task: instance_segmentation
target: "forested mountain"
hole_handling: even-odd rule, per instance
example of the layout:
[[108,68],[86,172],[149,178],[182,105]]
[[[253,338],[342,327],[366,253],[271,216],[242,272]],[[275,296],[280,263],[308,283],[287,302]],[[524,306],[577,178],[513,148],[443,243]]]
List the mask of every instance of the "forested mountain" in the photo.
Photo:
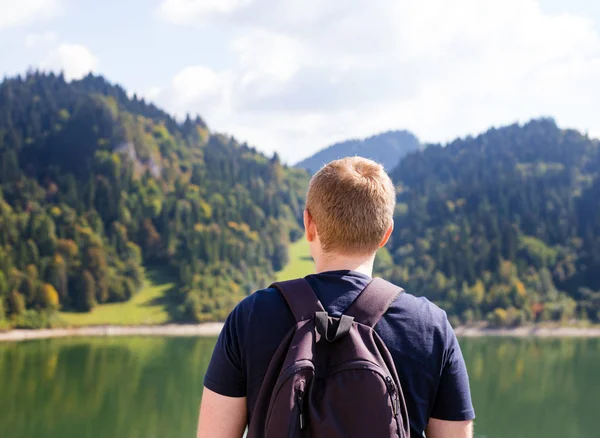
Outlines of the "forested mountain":
[[0,325],[44,325],[46,316],[57,308],[89,311],[98,303],[125,301],[137,292],[143,278],[143,264],[169,268],[178,280],[177,300],[183,320],[223,319],[237,301],[272,278],[272,273],[287,261],[287,242],[302,235],[299,223],[308,176],[304,171],[283,166],[276,155],[270,159],[227,136],[211,133],[200,117],[179,123],[154,106],[134,97],[130,99],[122,88],[93,75],[67,84],[62,75],[29,72],[26,76],[7,79],[0,85]]
[[424,295],[442,305],[457,323],[486,319],[494,325],[520,324],[527,321],[564,320],[579,318],[600,322],[600,142],[572,130],[560,130],[552,120],[542,119],[525,124],[493,129],[475,138],[459,139],[445,146],[431,145],[404,158],[392,173],[398,192],[394,231],[388,251],[379,256],[379,269],[412,292]]
[[[273,273],[287,262],[287,244],[301,235],[300,220],[308,176],[304,170],[285,167],[276,156],[269,158],[227,136],[212,133],[199,117],[179,122],[157,108],[94,75],[68,84],[61,75],[32,72],[0,83],[0,326],[44,326],[56,309],[90,311],[99,303],[126,301],[141,288],[144,266],[158,266],[171,272],[178,284],[171,297],[177,308],[176,320],[195,321],[222,319],[242,297],[273,280]],[[495,325],[511,325],[532,321],[580,319],[600,321],[600,142],[574,131],[559,129],[552,120],[543,119],[489,131],[479,136],[419,149],[418,140],[408,133],[389,133],[366,140],[337,145],[316,155],[313,172],[330,159],[357,154],[373,157],[391,168],[387,158],[367,153],[364,145],[376,143],[378,152],[396,151],[396,157],[411,151],[391,172],[398,191],[394,233],[389,245],[377,257],[377,271],[414,293],[424,295],[440,304],[457,324],[485,319]]]
[[296,164],[296,167],[308,170],[312,174],[319,170],[323,165],[333,160],[356,155],[372,159],[382,164],[388,171],[394,168],[400,159],[410,152],[419,149],[420,145],[419,140],[411,133],[407,131],[391,131],[367,138],[363,140],[351,140],[335,144],[324,149],[318,152],[312,156]]

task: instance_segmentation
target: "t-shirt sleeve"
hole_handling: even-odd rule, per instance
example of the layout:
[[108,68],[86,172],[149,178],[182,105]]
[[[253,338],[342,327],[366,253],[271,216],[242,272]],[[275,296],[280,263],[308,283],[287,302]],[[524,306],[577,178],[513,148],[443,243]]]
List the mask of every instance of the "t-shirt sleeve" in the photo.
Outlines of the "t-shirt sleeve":
[[445,353],[445,359],[443,365],[436,398],[431,415],[432,418],[449,421],[463,421],[475,419],[475,412],[472,403],[468,375],[464,359],[456,336],[450,324],[446,318],[445,340],[446,338]]
[[210,390],[219,394],[230,397],[242,397],[246,396],[246,378],[243,366],[242,353],[243,339],[239,336],[243,334],[244,318],[246,312],[241,309],[242,305],[238,305],[229,315],[219,336],[212,355],[204,380],[204,386]]

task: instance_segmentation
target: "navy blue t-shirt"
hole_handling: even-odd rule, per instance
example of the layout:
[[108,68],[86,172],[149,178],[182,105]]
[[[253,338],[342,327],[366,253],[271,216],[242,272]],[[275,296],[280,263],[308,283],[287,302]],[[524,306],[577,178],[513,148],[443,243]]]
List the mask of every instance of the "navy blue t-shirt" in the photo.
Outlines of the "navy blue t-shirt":
[[[426,299],[403,293],[394,302],[375,328],[389,350],[394,360],[408,409],[412,437],[422,437],[430,418],[452,421],[474,420],[475,415],[471,400],[468,376],[465,364],[457,339],[444,311]],[[273,355],[282,340],[295,324],[295,320],[284,299],[276,289],[265,289],[256,292],[245,299],[234,309],[227,319],[216,345],[204,381],[205,386],[212,391],[228,397],[247,397],[248,417],[250,421],[263,378]],[[331,315],[340,316],[372,279],[367,275],[352,271],[331,271],[312,275],[306,277],[327,312]]]

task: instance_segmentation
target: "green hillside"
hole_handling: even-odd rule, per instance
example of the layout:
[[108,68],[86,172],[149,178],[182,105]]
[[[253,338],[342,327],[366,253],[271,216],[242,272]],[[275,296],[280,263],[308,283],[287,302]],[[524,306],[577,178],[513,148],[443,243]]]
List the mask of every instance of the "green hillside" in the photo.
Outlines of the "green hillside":
[[[187,117],[183,123],[135,96],[130,98],[122,88],[93,75],[69,83],[60,75],[33,72],[0,82],[0,326],[35,327],[47,325],[55,311],[104,313],[107,305],[132,301],[132,307],[147,300],[142,266],[161,266],[173,273],[175,317],[178,321],[198,322],[224,319],[234,305],[251,291],[268,282],[288,262],[287,245],[301,236],[302,200],[308,180],[307,172],[283,165],[276,154],[269,158],[229,136],[211,132],[202,119]],[[155,314],[150,319],[163,321],[165,315]]]
[[413,293],[426,296],[441,305],[457,323],[469,323],[484,319],[495,325],[516,325],[529,322],[556,321],[566,322],[575,319],[600,320],[600,142],[576,131],[559,129],[552,119],[543,119],[491,130],[478,136],[456,140],[446,145],[431,145],[404,158],[392,174],[398,193],[394,232],[388,247],[390,255],[386,275]]

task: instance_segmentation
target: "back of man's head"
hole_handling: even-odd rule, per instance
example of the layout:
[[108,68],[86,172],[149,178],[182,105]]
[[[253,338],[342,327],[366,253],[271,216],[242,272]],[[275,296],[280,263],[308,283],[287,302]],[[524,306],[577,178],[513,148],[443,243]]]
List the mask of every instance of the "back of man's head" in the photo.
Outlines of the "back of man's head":
[[350,157],[330,162],[315,174],[310,181],[306,202],[306,208],[316,226],[323,251],[346,255],[365,255],[376,251],[393,222],[393,215],[395,203],[395,190],[391,180],[381,165],[371,160],[360,157]]

